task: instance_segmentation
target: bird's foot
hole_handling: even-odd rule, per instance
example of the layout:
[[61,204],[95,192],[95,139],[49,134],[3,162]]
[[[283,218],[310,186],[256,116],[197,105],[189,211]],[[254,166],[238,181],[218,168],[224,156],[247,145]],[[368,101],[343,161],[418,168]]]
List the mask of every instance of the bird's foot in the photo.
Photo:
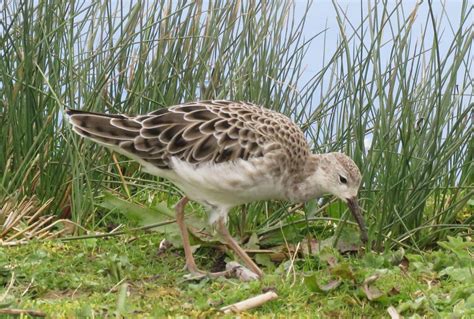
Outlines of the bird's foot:
[[245,267],[234,261],[227,263],[226,268],[227,270],[232,272],[234,276],[244,282],[258,280],[262,278],[263,276],[263,272],[257,273]]
[[258,274],[241,265],[236,262],[231,262],[227,264],[225,271],[215,272],[209,272],[201,270],[194,266],[189,267],[188,264],[186,267],[189,272],[190,273],[184,276],[186,280],[201,280],[205,278],[209,278],[214,279],[220,277],[234,277],[244,282],[256,280],[260,279],[263,275]]
[[190,280],[198,280],[206,278],[210,278],[212,279],[220,277],[223,277],[231,275],[232,271],[233,270],[227,270],[219,272],[209,272],[198,269],[196,265],[186,265],[186,267],[185,267],[189,272],[189,274],[185,275],[185,279]]

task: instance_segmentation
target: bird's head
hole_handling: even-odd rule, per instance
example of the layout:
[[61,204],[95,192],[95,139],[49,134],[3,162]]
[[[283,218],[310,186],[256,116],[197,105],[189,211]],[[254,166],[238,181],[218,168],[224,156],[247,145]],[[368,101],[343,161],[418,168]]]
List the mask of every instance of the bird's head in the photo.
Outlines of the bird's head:
[[311,178],[313,186],[322,194],[328,193],[334,195],[342,200],[346,202],[351,212],[358,224],[361,232],[361,240],[367,243],[368,237],[366,227],[362,216],[357,197],[361,181],[361,174],[359,169],[351,158],[341,153],[334,152],[320,155],[313,155],[313,161],[314,172]]
[[359,188],[361,181],[361,174],[359,169],[351,158],[341,153],[334,152],[322,155],[318,167],[318,173],[321,183],[322,188],[327,192],[336,196],[346,202],[353,198],[357,198]]

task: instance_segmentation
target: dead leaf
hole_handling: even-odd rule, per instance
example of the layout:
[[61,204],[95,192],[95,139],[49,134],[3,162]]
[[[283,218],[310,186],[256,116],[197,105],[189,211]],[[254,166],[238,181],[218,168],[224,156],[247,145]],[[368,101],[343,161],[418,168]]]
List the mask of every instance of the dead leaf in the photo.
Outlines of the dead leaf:
[[390,296],[398,295],[400,293],[400,289],[396,288],[397,287],[392,287],[392,288],[388,293],[389,297]]
[[338,279],[334,279],[330,281],[326,284],[320,285],[317,278],[316,274],[312,274],[304,277],[304,282],[308,289],[313,292],[328,292],[337,288],[342,282],[342,281]]
[[331,256],[326,260],[329,266],[331,267],[335,267],[337,263],[337,258],[333,256]]
[[378,289],[378,288],[374,286],[370,286],[380,277],[379,273],[374,275],[370,276],[365,279],[363,284],[363,288],[364,292],[369,300],[371,301],[375,300],[379,298],[383,295],[383,292]]
[[331,290],[336,289],[342,282],[342,281],[338,279],[333,279],[335,280],[332,280],[326,284],[324,285],[318,285],[321,291],[327,292]]
[[[301,250],[304,256],[314,255],[317,250],[318,252],[319,246],[318,241],[312,238],[310,240],[308,245],[308,239],[306,238],[301,241]],[[311,249],[311,254],[310,252]]]
[[409,260],[404,256],[400,262],[399,264],[399,268],[405,273],[408,272],[409,266]]
[[398,312],[395,307],[391,306],[387,308],[387,312],[388,312],[391,318],[392,319],[400,319],[402,318]]

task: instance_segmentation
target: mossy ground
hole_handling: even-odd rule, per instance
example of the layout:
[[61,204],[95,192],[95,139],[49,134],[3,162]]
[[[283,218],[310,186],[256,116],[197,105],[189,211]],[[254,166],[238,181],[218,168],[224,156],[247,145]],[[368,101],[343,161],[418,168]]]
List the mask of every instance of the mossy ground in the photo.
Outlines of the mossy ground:
[[[398,255],[393,253],[383,254],[368,253],[348,256],[342,256],[330,249],[320,256],[302,258],[294,263],[296,272],[287,274],[286,268],[290,263],[283,263],[274,269],[266,269],[266,277],[261,281],[243,283],[236,280],[223,278],[196,282],[184,280],[184,260],[181,250],[170,249],[158,255],[158,245],[163,236],[155,233],[140,235],[136,237],[125,236],[106,239],[94,239],[66,242],[34,242],[28,245],[0,249],[0,308],[31,309],[40,310],[52,318],[92,317],[97,318],[123,317],[130,318],[169,317],[221,317],[220,307],[254,296],[268,289],[274,289],[279,295],[278,299],[246,313],[242,317],[269,317],[273,316],[290,317],[388,317],[387,308],[394,305],[405,317],[450,317],[457,318],[474,316],[474,282],[472,272],[472,260],[473,246],[470,240],[454,239],[444,245],[443,249],[418,255],[414,254]],[[367,286],[374,291],[380,296],[370,302],[363,287],[363,281],[376,273],[379,279]],[[217,262],[205,256],[216,256],[215,251],[200,249],[198,253],[200,265],[204,268]],[[342,282],[337,288],[325,289],[324,284],[336,279]]]

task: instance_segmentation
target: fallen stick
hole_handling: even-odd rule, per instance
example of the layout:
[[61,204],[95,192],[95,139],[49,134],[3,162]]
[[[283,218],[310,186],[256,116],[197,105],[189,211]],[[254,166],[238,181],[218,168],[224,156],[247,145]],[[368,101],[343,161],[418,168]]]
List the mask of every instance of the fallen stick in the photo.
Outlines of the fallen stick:
[[276,299],[279,296],[273,291],[269,291],[265,293],[239,302],[234,304],[223,307],[219,310],[226,314],[233,313],[237,313],[251,309],[259,306],[269,301]]
[[46,313],[40,311],[23,309],[0,309],[0,314],[19,315],[26,315],[40,317],[46,317]]

